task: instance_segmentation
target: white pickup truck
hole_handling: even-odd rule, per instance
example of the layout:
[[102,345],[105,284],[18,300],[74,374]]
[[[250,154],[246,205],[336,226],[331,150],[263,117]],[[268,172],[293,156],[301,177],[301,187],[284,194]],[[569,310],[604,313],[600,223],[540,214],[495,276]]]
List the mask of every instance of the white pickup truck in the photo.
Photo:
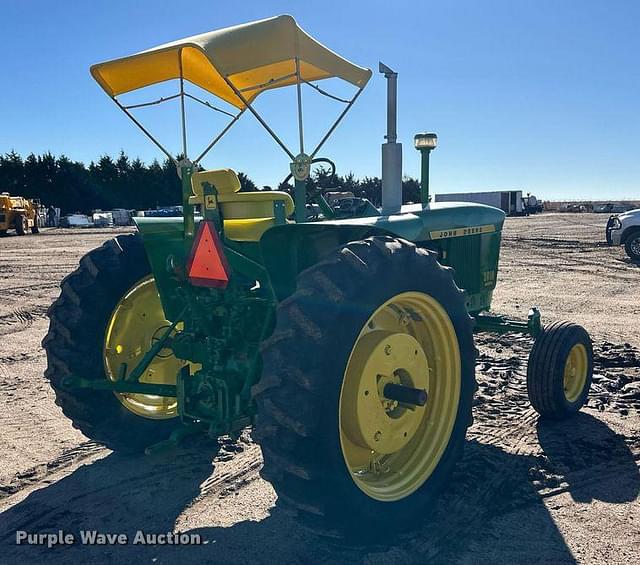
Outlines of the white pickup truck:
[[608,245],[624,245],[626,253],[633,260],[640,261],[640,209],[635,209],[616,215],[612,215],[609,219],[606,228],[606,237]]

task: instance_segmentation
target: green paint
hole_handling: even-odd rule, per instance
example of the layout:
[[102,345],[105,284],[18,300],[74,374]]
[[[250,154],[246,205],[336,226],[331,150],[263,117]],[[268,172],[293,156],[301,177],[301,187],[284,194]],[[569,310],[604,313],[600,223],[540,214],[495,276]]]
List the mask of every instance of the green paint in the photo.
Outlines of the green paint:
[[[492,292],[495,287],[504,214],[500,210],[482,205],[463,203],[440,203],[427,206],[420,204],[404,207],[402,213],[394,216],[381,216],[376,210],[366,217],[315,222],[282,223],[282,219],[265,233],[259,242],[232,241],[220,234],[231,270],[229,285],[225,290],[190,286],[184,266],[200,219],[162,218],[137,218],[136,223],[141,234],[167,318],[174,323],[182,322],[182,328],[163,345],[172,349],[178,358],[196,364],[197,369],[184,369],[178,374],[176,387],[160,390],[157,386],[126,380],[108,384],[112,390],[136,392],[153,388],[155,394],[170,394],[178,398],[178,411],[185,421],[205,422],[213,434],[232,433],[251,423],[254,412],[250,390],[260,377],[259,343],[272,331],[277,304],[295,291],[298,274],[327,256],[340,245],[374,235],[389,235],[407,240],[438,253],[441,263],[454,268],[457,285],[466,290],[467,308],[473,316],[490,309]],[[477,315],[479,331],[499,331],[523,327],[516,322]],[[204,213],[220,227],[221,219],[217,208]],[[205,187],[205,193],[215,194],[215,187]],[[183,181],[191,172],[183,170]],[[132,371],[137,376],[140,366]]]
[[421,201],[423,206],[425,207],[429,205],[429,166],[430,156],[431,150],[420,149],[421,157]]

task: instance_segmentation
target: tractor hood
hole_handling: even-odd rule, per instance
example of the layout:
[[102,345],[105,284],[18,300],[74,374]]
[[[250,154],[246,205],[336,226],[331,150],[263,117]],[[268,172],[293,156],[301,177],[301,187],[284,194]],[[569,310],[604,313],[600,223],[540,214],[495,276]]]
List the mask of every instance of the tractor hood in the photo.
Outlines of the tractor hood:
[[[416,242],[462,236],[501,230],[505,217],[503,210],[486,205],[462,202],[433,203],[425,209],[419,204],[403,206],[401,213],[396,215],[378,216],[298,224],[295,225],[296,231],[322,231],[327,228],[334,228],[348,230],[352,228],[364,228],[373,233],[385,233]],[[264,237],[273,237],[278,230],[291,230],[291,225],[271,228]]]

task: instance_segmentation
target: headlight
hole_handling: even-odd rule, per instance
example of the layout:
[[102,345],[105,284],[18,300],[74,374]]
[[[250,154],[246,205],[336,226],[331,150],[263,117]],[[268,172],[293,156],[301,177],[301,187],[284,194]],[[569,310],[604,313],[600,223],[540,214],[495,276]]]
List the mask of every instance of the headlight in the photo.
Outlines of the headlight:
[[612,217],[610,223],[610,227],[615,230],[620,229],[622,226],[620,221],[618,217]]

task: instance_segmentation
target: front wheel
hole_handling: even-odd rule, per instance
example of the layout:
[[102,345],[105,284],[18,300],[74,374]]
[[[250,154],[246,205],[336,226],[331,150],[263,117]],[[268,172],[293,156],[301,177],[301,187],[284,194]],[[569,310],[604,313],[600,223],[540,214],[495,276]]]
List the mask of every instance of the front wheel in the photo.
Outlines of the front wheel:
[[472,323],[466,310],[463,292],[455,286],[451,269],[440,266],[434,253],[399,239],[376,237],[348,244],[298,277],[298,291],[278,306],[276,331],[263,345],[263,376],[253,390],[259,408],[254,433],[262,448],[264,458],[263,477],[273,483],[280,504],[297,512],[306,524],[319,533],[375,541],[419,524],[432,512],[434,499],[450,477],[471,421],[471,404],[475,386]]
[[640,261],[640,231],[637,231],[629,236],[626,240],[625,245],[625,250],[627,254],[632,260],[636,261]]
[[532,406],[541,416],[552,419],[563,419],[577,412],[586,402],[592,381],[593,365],[593,351],[591,339],[585,329],[578,325],[567,321],[560,321],[547,326],[537,337],[529,357],[527,372],[527,391]]

